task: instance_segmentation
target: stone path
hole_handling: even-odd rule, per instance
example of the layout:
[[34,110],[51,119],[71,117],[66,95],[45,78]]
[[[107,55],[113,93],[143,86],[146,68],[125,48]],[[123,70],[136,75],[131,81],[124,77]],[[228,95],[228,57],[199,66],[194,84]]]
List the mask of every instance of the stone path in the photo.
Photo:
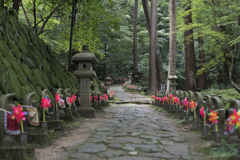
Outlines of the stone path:
[[[126,104],[120,105],[118,111],[114,114],[112,118],[108,119],[98,128],[96,130],[92,136],[88,139],[82,145],[78,147],[75,153],[69,155],[69,159],[88,160],[142,160],[175,159],[192,159],[189,155],[188,149],[184,139],[182,139],[176,131],[174,127],[166,120],[162,116],[161,118],[155,110],[147,105]],[[122,100],[126,98],[131,99],[132,94],[121,91],[121,87],[117,86],[113,86],[111,89],[115,91],[115,96]]]

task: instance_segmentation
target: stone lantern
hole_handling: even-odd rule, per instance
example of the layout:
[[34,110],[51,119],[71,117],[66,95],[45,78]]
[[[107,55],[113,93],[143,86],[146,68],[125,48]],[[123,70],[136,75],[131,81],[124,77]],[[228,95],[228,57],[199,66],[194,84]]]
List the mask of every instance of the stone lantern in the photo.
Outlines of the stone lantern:
[[128,76],[130,84],[132,84],[132,73],[130,72],[129,71]]
[[92,65],[94,65],[98,63],[97,59],[96,59],[95,55],[90,52],[89,53],[88,46],[86,45],[84,45],[82,49],[84,50],[80,53],[75,54],[72,58],[72,61],[77,64],[78,64],[78,68],[75,72],[74,70],[74,74],[79,80],[80,78],[80,93],[81,103],[80,101],[81,106],[77,110],[81,116],[89,118],[94,118],[94,110],[91,106],[90,97],[91,96],[90,91],[90,80],[91,80],[96,77],[96,75],[95,71],[92,70]]
[[169,93],[175,92],[176,91],[176,87],[177,85],[176,80],[179,78],[175,75],[171,76],[171,75],[168,76],[170,91],[169,89]]
[[109,77],[109,74],[105,79],[105,84],[107,87],[107,89],[109,89],[112,83],[112,81],[111,83],[112,79],[113,78]]

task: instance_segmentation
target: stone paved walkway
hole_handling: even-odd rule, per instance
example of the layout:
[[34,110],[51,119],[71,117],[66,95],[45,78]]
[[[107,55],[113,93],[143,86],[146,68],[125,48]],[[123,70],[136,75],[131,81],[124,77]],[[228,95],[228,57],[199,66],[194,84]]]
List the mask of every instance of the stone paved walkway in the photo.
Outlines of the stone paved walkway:
[[[70,154],[68,159],[89,160],[140,160],[185,159],[192,159],[189,155],[188,149],[184,139],[182,139],[176,131],[174,127],[166,120],[162,117],[160,117],[156,111],[148,105],[124,104],[125,105],[120,105],[118,110],[111,119],[107,119],[100,127],[96,129],[95,133],[80,146],[77,148],[76,153]],[[113,86],[112,88],[115,92],[115,96],[123,100],[126,98],[131,99],[132,94],[124,92],[119,86]],[[138,98],[134,97],[134,99],[139,99]]]

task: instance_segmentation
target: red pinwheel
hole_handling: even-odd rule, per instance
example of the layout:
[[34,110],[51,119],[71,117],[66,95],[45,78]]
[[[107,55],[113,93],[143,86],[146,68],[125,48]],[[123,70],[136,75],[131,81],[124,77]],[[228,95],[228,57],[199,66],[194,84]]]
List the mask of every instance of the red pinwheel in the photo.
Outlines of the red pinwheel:
[[151,98],[155,99],[155,97],[156,96],[152,95]]
[[200,114],[202,117],[203,118],[204,118],[205,112],[204,111],[204,107],[202,105],[202,108],[200,110]]
[[161,101],[161,97],[159,97],[158,100]]
[[158,101],[158,97],[155,97],[155,101]]
[[90,100],[92,101],[92,96],[90,96]]
[[172,93],[171,95],[170,93],[169,98],[172,99],[173,97]]

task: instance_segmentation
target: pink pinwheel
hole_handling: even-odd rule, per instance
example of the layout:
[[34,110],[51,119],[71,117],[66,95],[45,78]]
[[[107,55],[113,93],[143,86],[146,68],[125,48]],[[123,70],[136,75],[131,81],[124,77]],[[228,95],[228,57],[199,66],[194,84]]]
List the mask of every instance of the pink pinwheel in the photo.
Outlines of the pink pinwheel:
[[155,97],[155,101],[158,101],[158,97]]
[[108,97],[105,93],[104,95],[104,99],[107,100],[108,98]]
[[151,98],[155,99],[155,97],[156,96],[152,95]]
[[77,98],[75,94],[73,94],[72,97],[73,101],[77,100],[75,99]]
[[27,114],[27,112],[22,112],[22,109],[19,103],[18,106],[19,107],[12,107],[13,111],[13,114],[12,119],[16,119],[18,123],[19,122],[22,120],[24,121],[27,119],[23,116]]
[[98,98],[96,94],[94,98],[97,103],[98,99]]
[[46,109],[49,107],[52,107],[51,102],[51,100],[46,98],[42,98],[40,107],[42,107]]
[[158,100],[161,101],[161,97],[159,97]]
[[168,99],[167,98],[165,95],[162,99],[163,103],[164,102]]
[[72,97],[68,97],[67,99],[67,103],[70,105],[72,105],[73,101],[73,98]]
[[104,97],[100,96],[100,100],[103,100],[103,98]]
[[184,101],[184,105],[187,106],[188,105],[188,101],[186,97],[185,97]]
[[58,93],[57,94],[56,92],[55,97],[56,102],[59,102],[60,101],[60,97]]
[[92,101],[92,96],[90,96],[90,100]]

